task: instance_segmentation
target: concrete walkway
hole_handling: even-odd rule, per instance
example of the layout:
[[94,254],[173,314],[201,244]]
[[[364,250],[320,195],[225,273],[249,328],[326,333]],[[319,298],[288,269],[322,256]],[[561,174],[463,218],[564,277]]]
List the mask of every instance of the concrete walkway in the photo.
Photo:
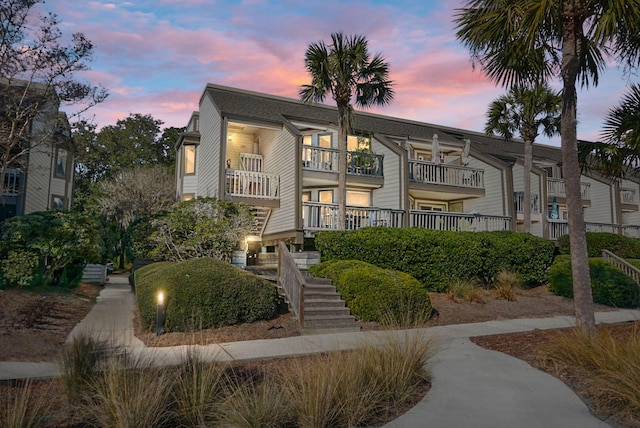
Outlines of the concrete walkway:
[[[391,332],[363,332],[291,337],[278,339],[226,343],[204,346],[197,345],[163,348],[147,348],[133,333],[133,309],[136,301],[124,276],[112,276],[90,313],[70,334],[68,341],[80,334],[90,334],[125,348],[132,354],[155,365],[167,365],[179,363],[189,350],[197,350],[203,358],[218,361],[247,361],[265,358],[305,355],[328,351],[353,349],[367,343],[378,343],[393,334],[400,338],[415,334],[435,340],[439,352],[428,362],[432,378],[432,389],[422,401],[410,411],[388,424],[387,428],[408,427],[546,427],[585,428],[610,426],[591,414],[584,403],[563,383],[520,360],[498,352],[486,350],[473,344],[468,338],[476,336],[559,328],[574,326],[574,317],[564,316],[550,318],[507,320]],[[26,363],[0,362],[0,380],[55,376],[59,374],[59,366],[55,363]],[[618,310],[596,314],[597,323],[612,323],[640,320],[640,310]]]

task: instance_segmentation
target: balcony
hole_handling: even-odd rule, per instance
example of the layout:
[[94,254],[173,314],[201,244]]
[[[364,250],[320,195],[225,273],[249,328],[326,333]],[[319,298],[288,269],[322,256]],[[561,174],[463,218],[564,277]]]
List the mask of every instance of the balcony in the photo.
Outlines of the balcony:
[[[556,197],[561,198],[566,198],[566,188],[565,181],[561,179],[547,178],[547,190],[548,198]],[[581,182],[581,196],[582,200],[590,200],[590,184],[588,183]]]
[[4,184],[2,188],[2,196],[17,196],[20,192],[20,184],[22,176],[22,172],[18,169],[8,168],[5,175],[4,180]]
[[412,182],[429,184],[446,185],[477,189],[484,189],[484,170],[474,168],[444,164],[437,164],[429,161],[413,160],[409,160],[409,180]]
[[476,232],[487,231],[498,231],[511,230],[511,217],[486,215],[465,213],[459,213],[432,211],[410,211],[410,227],[419,227],[434,230],[463,231],[472,231]]
[[[329,172],[338,172],[339,149],[327,148],[306,145],[302,147],[302,156],[303,168],[309,170]],[[347,174],[371,177],[383,177],[383,156],[375,154],[362,152],[350,152],[347,152]]]
[[242,197],[260,199],[279,199],[279,175],[261,172],[238,170],[226,169],[226,182],[225,189],[228,196],[237,197]]
[[[347,206],[345,216],[345,230],[355,230],[369,226],[396,227],[402,227],[402,223],[404,214],[403,210],[384,209],[373,207],[351,207]],[[336,230],[338,225],[338,205],[315,202],[303,202],[303,227],[305,231],[312,232],[324,230]]]

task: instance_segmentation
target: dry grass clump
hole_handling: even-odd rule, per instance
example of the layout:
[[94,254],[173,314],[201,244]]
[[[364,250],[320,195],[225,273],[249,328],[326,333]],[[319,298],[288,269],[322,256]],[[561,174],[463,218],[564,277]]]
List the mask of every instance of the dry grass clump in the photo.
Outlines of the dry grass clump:
[[0,427],[7,428],[25,428],[38,427],[42,426],[49,409],[48,403],[46,399],[47,394],[34,394],[32,382],[28,380],[23,382],[5,384],[1,386],[0,397],[5,397],[0,402]]
[[587,332],[581,329],[575,329],[569,332],[561,332],[556,335],[554,345],[549,346],[546,350],[546,357],[555,363],[579,367],[590,374],[591,381],[584,390],[595,399],[592,401],[602,408],[595,410],[610,415],[621,415],[636,426],[640,424],[640,334],[636,326],[629,337],[622,338],[613,336],[607,329],[599,328],[596,335],[592,336]]
[[500,271],[494,281],[494,288],[498,299],[510,301],[515,301],[517,292],[522,288],[521,282],[516,273],[512,271]]
[[465,301],[476,303],[485,303],[486,301],[485,291],[477,285],[475,281],[469,280],[456,280],[450,283],[447,292],[448,299],[454,302]]
[[[415,330],[381,332],[374,344],[365,344],[355,350],[266,363],[234,366],[224,363],[211,362],[197,351],[187,351],[179,366],[156,368],[148,361],[137,359],[126,353],[81,337],[67,349],[65,361],[66,396],[72,405],[68,410],[80,424],[101,427],[159,427],[192,426],[265,427],[350,427],[385,422],[427,390],[428,378],[425,365],[432,352],[433,345]],[[39,404],[32,402],[33,393],[27,386],[19,397],[0,407],[0,427],[35,426],[42,420]]]

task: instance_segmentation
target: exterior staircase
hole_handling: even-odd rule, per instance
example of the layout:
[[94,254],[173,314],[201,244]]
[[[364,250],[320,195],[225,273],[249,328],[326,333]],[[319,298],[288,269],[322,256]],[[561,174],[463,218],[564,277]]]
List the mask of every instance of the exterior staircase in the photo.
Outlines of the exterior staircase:
[[250,234],[258,236],[262,236],[264,229],[269,218],[271,213],[271,209],[266,207],[252,206],[251,211],[254,215],[255,219],[251,229],[250,230]]
[[304,325],[302,328],[304,334],[315,334],[331,332],[351,332],[360,330],[353,316],[337,292],[330,279],[322,278],[306,277],[306,281],[304,289]]

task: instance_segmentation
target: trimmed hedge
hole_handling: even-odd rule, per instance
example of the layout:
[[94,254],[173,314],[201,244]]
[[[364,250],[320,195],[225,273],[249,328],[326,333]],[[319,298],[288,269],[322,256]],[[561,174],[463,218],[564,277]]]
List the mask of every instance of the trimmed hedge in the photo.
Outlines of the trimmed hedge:
[[367,263],[355,260],[333,261],[321,263],[310,268],[310,273],[315,276],[330,278],[353,315],[359,320],[366,321],[384,322],[391,319],[399,323],[405,322],[410,323],[414,319],[421,319],[429,316],[431,312],[431,304],[428,292],[420,282],[406,273],[380,268]]
[[529,234],[512,232],[466,232],[436,231],[418,228],[403,229],[374,227],[351,231],[325,231],[317,233],[314,244],[321,254],[322,260],[358,260],[370,263],[380,267],[405,272],[416,278],[431,291],[445,291],[450,280],[479,280],[489,284],[500,271],[507,270],[516,272],[523,283],[528,286],[534,286],[546,283],[546,271],[552,263],[555,249],[552,242]]
[[[617,234],[601,232],[586,232],[586,237],[588,257],[602,257],[602,250],[606,249],[623,258],[640,259],[640,239],[632,238]],[[570,254],[570,250],[569,235],[563,235],[558,240],[558,246],[560,254]]]
[[[601,258],[590,258],[589,262],[593,297],[594,302],[610,306],[630,308],[638,306],[640,295],[640,289],[639,285],[617,268],[607,263]],[[558,296],[573,298],[571,263],[570,256],[566,255],[556,256],[555,262],[549,270],[549,290]]]
[[267,281],[220,260],[209,258],[202,258],[179,262],[163,262],[151,264],[136,270],[135,275],[136,294],[141,317],[146,328],[153,330],[156,322],[156,294],[161,289],[165,295],[165,331],[190,331],[273,318],[278,312],[281,302],[275,287]]

